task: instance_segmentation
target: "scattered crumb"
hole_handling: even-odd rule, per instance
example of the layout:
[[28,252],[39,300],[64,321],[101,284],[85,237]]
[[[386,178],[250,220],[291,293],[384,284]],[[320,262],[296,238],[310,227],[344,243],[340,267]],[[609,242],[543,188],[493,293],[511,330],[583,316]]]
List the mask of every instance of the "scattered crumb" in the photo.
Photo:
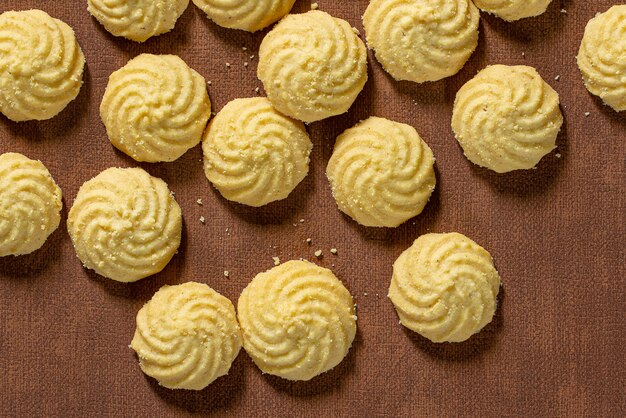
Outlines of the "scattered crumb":
[[291,224],[295,227],[297,227],[297,223],[295,223]]
[[248,67],[249,63],[247,62],[245,62],[243,63],[244,67]]
[[247,47],[243,46],[242,49],[243,51],[247,51]]
[[322,250],[316,250],[318,251],[314,251],[316,252],[314,253],[317,258],[318,256],[318,258],[322,256]]
[[555,156],[557,158],[561,158],[562,155],[560,153],[556,153]]
[[301,220],[298,222],[303,223],[306,221],[304,219],[299,219]]
[[227,68],[230,68],[231,64],[228,62],[225,63],[225,64]]
[[368,293],[366,292],[364,292],[364,296],[368,296]]
[[563,14],[567,14],[567,10],[566,9],[562,9],[559,11]]
[[307,238],[306,240],[307,244],[311,245],[310,244],[312,243],[312,239],[311,238]]
[[555,80],[558,81],[560,79],[560,75],[556,75],[558,76],[555,76]]
[[280,265],[281,261],[280,263],[280,258],[275,256],[276,257],[272,257],[275,267],[276,266]]
[[521,53],[522,57],[525,57],[525,52],[523,52]]
[[207,81],[207,85],[210,85],[208,86],[212,85],[212,81],[208,80],[210,81]]
[[336,255],[338,252],[336,248],[331,248],[330,251],[332,254]]
[[356,27],[352,27],[352,31],[358,36],[360,36],[360,32]]
[[196,202],[198,205],[202,205],[203,203],[201,198],[198,198]]
[[224,272],[224,276],[227,277],[229,277],[229,271],[225,270]]
[[248,58],[251,60],[254,60],[255,56],[256,55],[252,55]]
[[255,91],[257,94],[260,92],[260,88],[258,87],[257,88],[256,86]]
[[586,112],[584,113],[585,117],[586,117],[590,116],[590,112]]
[[317,10],[319,7],[318,3],[316,2],[312,3],[311,4],[311,10]]
[[206,223],[205,222],[205,218],[204,216],[200,216],[200,217],[199,219],[202,224]]

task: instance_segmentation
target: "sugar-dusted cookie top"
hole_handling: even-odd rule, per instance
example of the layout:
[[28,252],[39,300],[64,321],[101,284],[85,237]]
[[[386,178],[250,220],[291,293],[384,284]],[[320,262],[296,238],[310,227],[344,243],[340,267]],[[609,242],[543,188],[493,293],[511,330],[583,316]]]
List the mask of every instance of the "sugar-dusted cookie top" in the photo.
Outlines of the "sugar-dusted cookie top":
[[389,291],[389,297],[394,305],[403,325],[434,342],[460,342],[466,340],[479,331],[491,321],[496,309],[496,300],[500,285],[500,277],[493,264],[490,254],[483,248],[467,237],[458,233],[438,234],[431,233],[421,236],[405,251],[399,257],[393,265],[393,275]]
[[86,268],[92,269],[102,276],[121,282],[133,282],[161,271],[177,251],[181,240],[182,218],[181,210],[164,181],[150,175],[141,168],[109,168],[81,186],[68,216],[68,230],[78,256]]
[[593,94],[600,97],[604,102],[618,112],[626,110],[626,5],[617,5],[612,7],[607,11],[591,19],[587,24],[577,58],[579,67],[586,87]]
[[72,30],[68,25],[40,10],[10,11],[0,14],[0,112],[13,121],[42,120],[50,119],[62,111],[78,94],[81,87],[84,63],[84,56]]
[[480,9],[484,11],[495,15],[507,21],[514,21],[525,18],[538,16],[544,13],[552,0],[473,0],[474,4]]
[[205,78],[189,67],[180,57],[173,55],[162,55],[142,54],[128,62],[125,66],[111,74],[100,107],[100,114],[110,140],[113,145],[137,161],[149,162],[172,161],[177,159],[188,150],[199,143],[211,113],[211,103],[207,93]]
[[356,334],[356,318],[353,299],[348,291],[332,272],[307,261],[290,261],[256,276],[243,291],[238,302],[238,317],[243,332],[244,348],[263,372],[291,380],[308,380],[331,369],[340,363],[347,354]]
[[347,112],[366,83],[367,77],[367,54],[365,46],[348,22],[331,16],[324,12],[315,10],[303,14],[289,15],[282,20],[266,35],[261,44],[259,53],[258,76],[263,84],[269,99],[277,110],[286,115],[307,122],[313,122]]
[[457,92],[453,110],[452,127],[458,141],[468,159],[478,165],[502,173],[520,169],[529,169],[534,167],[543,157],[554,149],[563,120],[559,105],[559,97],[556,91],[545,82],[534,68],[526,66],[493,65],[481,71]]
[[228,299],[204,284],[193,282],[172,286],[163,286],[138,312],[136,320],[136,330],[130,346],[137,354],[140,366],[144,373],[156,379],[162,386],[172,389],[182,389],[199,390],[203,389],[219,377],[227,374],[241,347],[241,334],[233,304]]
[[50,234],[56,230],[60,222],[60,213],[62,206],[62,193],[47,169],[40,161],[32,160],[21,154],[15,153],[5,153],[0,155],[0,256],[29,254],[42,246]]
[[122,37],[139,42],[145,41],[151,37],[166,33],[173,29],[177,20],[187,8],[189,0],[88,0],[88,10],[112,35]]
[[377,59],[383,66],[385,70],[397,80],[407,80],[417,82],[435,81],[454,75],[462,68],[477,46],[478,38],[479,11],[470,0],[372,0],[366,10],[363,19],[368,45],[375,53]]
[[227,28],[238,29],[253,32],[260,30],[270,25],[289,13],[296,0],[193,0],[194,4],[206,13],[209,18],[219,25]]
[[312,147],[311,141],[302,123],[285,116],[276,111],[267,98],[234,99],[218,113],[207,128],[203,141],[204,167],[206,176],[225,198],[244,204],[258,207],[274,201],[286,198],[308,173],[309,157]]
[[408,125],[377,117],[371,117],[344,132],[337,138],[333,152],[327,167],[327,175],[331,185],[334,197],[340,210],[362,225],[380,227],[395,227],[422,212],[435,187],[434,158],[433,153],[414,128]]

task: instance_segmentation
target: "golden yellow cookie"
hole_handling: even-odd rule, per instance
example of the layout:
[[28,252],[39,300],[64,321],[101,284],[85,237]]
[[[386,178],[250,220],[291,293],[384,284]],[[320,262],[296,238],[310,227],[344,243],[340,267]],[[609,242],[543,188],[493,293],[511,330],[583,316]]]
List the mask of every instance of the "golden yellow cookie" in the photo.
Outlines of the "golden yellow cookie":
[[306,261],[289,261],[256,276],[243,291],[238,302],[238,317],[243,333],[244,348],[263,372],[291,380],[308,380],[331,369],[340,363],[347,354],[356,334],[356,318],[353,300],[349,292],[331,271]]
[[458,233],[438,234],[431,233],[420,237],[394,262],[393,275],[389,291],[389,297],[394,305],[403,325],[434,342],[458,342],[465,341],[491,322],[496,309],[496,300],[500,285],[500,277],[493,264],[490,254],[483,248],[467,237]]
[[120,36],[135,41],[142,42],[153,36],[159,35],[168,32],[173,29],[177,20],[187,8],[189,0],[88,0],[88,11],[93,16],[104,26],[106,30],[115,36]]
[[363,22],[369,47],[375,51],[377,60],[382,64],[385,70],[397,80],[407,80],[417,82],[435,81],[454,75],[462,68],[477,46],[478,38],[479,11],[470,0],[372,0],[367,8],[363,17]]
[[54,181],[46,167],[39,161],[30,159],[21,154],[15,153],[0,154],[0,256],[29,254],[42,246],[50,234],[56,230],[60,222],[60,213],[62,206],[62,194],[61,190]]
[[68,216],[68,230],[78,256],[86,268],[92,269],[102,276],[121,282],[133,282],[159,272],[163,269],[177,251],[181,239],[182,219],[181,209],[171,194],[166,184],[163,180],[151,176],[141,168],[109,168],[81,186]]
[[525,18],[538,16],[544,13],[552,0],[473,0],[477,7],[485,12],[493,14],[507,21],[514,21]]
[[149,162],[172,161],[177,159],[187,151],[199,143],[210,115],[211,105],[206,89],[206,80],[178,57],[173,55],[160,55],[142,54],[128,62],[125,66],[111,74],[100,108],[100,114],[110,140],[115,147],[138,161]]
[[0,14],[0,112],[13,121],[42,120],[50,119],[62,111],[78,94],[82,84],[83,67],[85,62],[83,54],[72,30],[68,25],[40,10],[10,11]]
[[376,117],[371,117],[344,132],[337,138],[334,150],[327,167],[327,176],[330,182],[334,197],[340,210],[362,225],[380,227],[395,227],[422,212],[435,187],[434,158],[432,151],[412,126]]
[[140,366],[144,373],[156,379],[160,385],[172,389],[202,390],[219,377],[227,374],[241,347],[241,332],[238,324],[234,307],[230,300],[204,284],[193,282],[172,286],[163,286],[138,312],[136,320],[136,330],[130,346],[138,355]]
[[547,154],[555,148],[556,141],[563,119],[559,106],[559,95],[541,77],[534,68],[526,66],[493,65],[481,71],[458,91],[454,105],[452,123],[453,131],[467,158],[474,163],[500,173],[521,169],[531,169]]
[[587,89],[593,94],[600,97],[604,102],[618,112],[626,110],[626,5],[618,5],[612,7],[607,11],[590,20],[586,27],[578,55],[577,60]]
[[193,0],[194,4],[206,13],[209,18],[219,25],[227,28],[238,29],[253,32],[260,30],[270,25],[289,13],[296,0]]
[[204,167],[206,176],[226,199],[256,207],[278,200],[286,198],[308,173],[309,155],[312,148],[312,144],[303,124],[287,117],[275,110],[267,98],[260,98],[237,99],[230,102],[218,113],[209,125],[203,138]]
[[313,122],[347,112],[364,86],[367,80],[367,51],[361,39],[356,35],[348,22],[331,16],[324,12],[315,10],[303,14],[289,15],[274,27],[262,41],[259,53],[258,76],[262,82],[270,100],[276,109],[287,116],[307,122]]

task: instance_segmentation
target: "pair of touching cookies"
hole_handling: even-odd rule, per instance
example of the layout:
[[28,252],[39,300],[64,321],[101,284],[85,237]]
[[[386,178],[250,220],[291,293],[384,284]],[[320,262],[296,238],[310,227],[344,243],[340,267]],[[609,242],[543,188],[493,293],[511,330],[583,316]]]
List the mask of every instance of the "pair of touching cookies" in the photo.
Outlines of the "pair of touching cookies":
[[137,353],[142,371],[158,380],[161,385],[173,389],[203,389],[218,377],[227,374],[242,345],[263,372],[291,380],[308,380],[337,366],[347,354],[356,334],[356,316],[352,296],[337,277],[329,270],[306,261],[290,261],[258,275],[243,290],[238,302],[238,315],[229,300],[204,284],[191,282],[175,286],[163,286],[138,313],[136,330],[130,346]]

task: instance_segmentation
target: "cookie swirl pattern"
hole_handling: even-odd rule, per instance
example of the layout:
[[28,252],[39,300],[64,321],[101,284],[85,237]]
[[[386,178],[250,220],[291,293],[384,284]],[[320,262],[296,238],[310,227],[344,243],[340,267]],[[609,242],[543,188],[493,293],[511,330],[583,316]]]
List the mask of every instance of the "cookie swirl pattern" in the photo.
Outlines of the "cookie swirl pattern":
[[177,20],[188,6],[189,0],[88,0],[88,11],[104,26],[107,31],[115,36],[120,36],[134,41],[141,42],[145,41],[151,37],[168,32],[173,29]]
[[273,201],[284,199],[304,178],[308,172],[309,156],[313,145],[302,123],[289,118],[277,112],[266,98],[250,98],[231,101],[219,112],[209,125],[203,141],[205,175],[226,199],[257,207]]
[[363,21],[367,37],[368,46],[375,51],[377,60],[382,64],[386,71],[397,80],[407,80],[417,82],[435,81],[454,75],[462,68],[477,46],[478,38],[479,11],[470,0],[372,0],[363,17]]
[[210,115],[211,105],[206,89],[206,80],[177,56],[142,54],[128,62],[125,66],[111,74],[100,108],[100,114],[110,140],[113,145],[137,161],[149,162],[172,161],[177,159],[189,149],[197,145],[200,141]]
[[376,117],[372,117],[345,131],[337,139],[334,150],[327,167],[327,175],[331,185],[334,197],[340,210],[362,225],[381,227],[395,227],[422,212],[435,187],[434,158],[432,151],[412,126]]
[[181,209],[172,196],[164,180],[153,177],[140,168],[109,168],[81,186],[68,217],[68,230],[79,258],[86,268],[95,270],[98,274],[120,282],[133,282],[161,271],[177,251],[181,239],[182,219]]
[[367,55],[365,46],[347,22],[320,11],[311,11],[303,14],[288,15],[263,39],[259,53],[258,77],[262,81],[269,99],[277,110],[286,115],[307,122],[313,122],[344,113],[350,108],[367,81]]
[[194,4],[206,13],[209,18],[219,25],[227,28],[238,29],[253,32],[260,30],[270,25],[289,13],[296,0],[193,0]]
[[453,109],[452,128],[467,158],[474,163],[500,173],[521,169],[531,169],[547,154],[555,148],[557,136],[563,122],[563,118],[559,106],[559,95],[541,77],[534,68],[523,66],[515,66],[493,65],[481,71],[458,91]]
[[496,300],[499,290],[500,278],[487,251],[470,239],[458,233],[448,234],[427,234],[418,238],[410,248],[403,252],[394,264],[389,296],[404,326],[435,342],[460,342],[466,340],[479,331],[491,321],[496,309]]
[[130,346],[138,355],[140,366],[144,373],[156,379],[162,386],[172,389],[202,390],[219,377],[227,374],[241,347],[241,333],[237,320],[234,307],[230,300],[204,284],[191,282],[173,286],[163,286],[138,313],[136,330]]
[[356,331],[356,319],[353,300],[349,292],[331,271],[306,261],[290,261],[266,272],[258,274],[243,291],[238,302],[238,317],[243,332],[244,348],[263,372],[291,380],[308,380],[337,366],[346,355],[354,339]]
[[62,193],[47,169],[40,161],[32,160],[21,154],[15,153],[0,154],[0,256],[28,254],[42,247],[50,234],[56,230],[60,222],[60,213],[62,206]]
[[586,88],[593,94],[599,97],[608,105],[618,112],[626,110],[626,5],[617,5],[591,19],[586,27],[577,58]]
[[544,13],[547,9],[552,0],[473,0],[475,5],[480,9],[484,11],[495,15],[507,21],[514,21],[526,18],[538,16]]
[[42,120],[50,119],[62,111],[78,94],[82,84],[83,67],[85,62],[83,54],[72,30],[68,25],[40,10],[10,11],[0,14],[0,112],[13,121]]

